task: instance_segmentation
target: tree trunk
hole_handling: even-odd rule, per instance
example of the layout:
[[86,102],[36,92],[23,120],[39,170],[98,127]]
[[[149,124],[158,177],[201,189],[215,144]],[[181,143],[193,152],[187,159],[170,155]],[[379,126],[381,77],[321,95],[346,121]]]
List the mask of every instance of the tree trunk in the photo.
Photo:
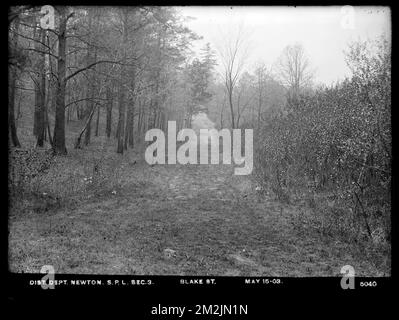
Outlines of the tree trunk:
[[18,96],[18,103],[16,113],[16,125],[18,125],[18,121],[21,116],[21,104],[22,96],[24,95],[20,94]]
[[[85,137],[84,142],[85,146],[89,145],[91,136],[91,121],[92,117],[89,115],[92,113],[89,113],[88,116],[88,120],[87,127],[85,131]],[[91,107],[93,110],[94,106],[94,105],[92,105]]]
[[98,107],[97,110],[97,114],[96,125],[95,136],[98,137],[99,133],[99,125],[100,111],[100,107]]
[[[84,143],[86,146],[90,144],[91,134],[91,129],[92,111],[94,107],[95,83],[95,71],[96,67],[94,67],[94,70],[89,71],[90,73],[88,86],[87,91],[86,111],[86,115],[88,120],[87,127],[85,133],[85,138]],[[93,47],[88,43],[86,61],[88,66],[89,65],[96,62],[97,58],[97,46],[94,50],[94,55],[93,52]],[[89,9],[89,33],[91,34],[93,32],[92,23],[93,15],[93,11]],[[93,37],[90,34],[89,41],[90,43]]]
[[229,103],[231,115],[231,119],[232,129],[236,128],[235,127],[235,120],[233,104],[233,89],[231,85],[228,91],[229,97]]
[[84,118],[84,108],[81,107],[79,103],[76,106],[76,111],[77,119],[79,120],[83,120]]
[[56,108],[55,121],[54,132],[53,149],[55,154],[59,154],[63,155],[67,154],[67,151],[65,143],[65,110],[66,72],[66,31],[67,19],[66,15],[65,8],[60,6],[59,9],[60,13],[60,17],[58,39],[58,51],[57,68],[57,72],[58,80],[57,78],[56,101]]
[[45,118],[47,129],[47,133],[49,141],[51,146],[53,147],[53,140],[51,136],[50,124],[49,122],[48,115],[48,111],[46,107],[45,114]]
[[[9,65],[9,82],[8,93],[9,97],[8,110],[8,116],[9,132],[12,144],[16,147],[21,147],[19,140],[17,136],[17,131],[15,123],[15,94],[16,74],[16,70],[14,66]],[[14,22],[16,34],[13,35],[11,39],[14,48],[18,45],[18,36],[17,34],[19,30],[19,20],[17,17]]]
[[17,134],[17,131],[15,123],[14,104],[15,106],[15,85],[16,75],[14,70],[10,70],[9,73],[10,80],[9,81],[9,105],[8,116],[9,130],[12,144],[16,147],[21,147]]
[[89,127],[93,115],[95,110],[95,108],[93,108],[86,121],[85,125],[81,131],[76,139],[74,148],[76,149],[81,148],[81,139],[83,135],[88,128],[88,125]]
[[139,99],[138,102],[138,118],[137,127],[137,131],[139,134],[140,135],[142,128],[142,117],[143,119],[142,108],[141,99]]
[[127,147],[128,146],[132,148],[133,148],[134,144],[133,141],[134,121],[134,105],[132,101],[128,106],[127,111],[126,123],[125,132],[125,136],[124,147],[126,151]]
[[134,146],[134,114],[135,108],[133,104],[131,107],[130,123],[129,128],[129,133],[128,137],[129,141],[129,147],[133,148]]
[[[125,70],[121,65],[120,71],[120,75],[119,90],[118,94],[119,98],[118,97],[119,107],[119,115],[117,135],[118,142],[117,149],[117,153],[123,154],[124,148],[124,139],[125,117],[125,89],[123,85],[124,83],[124,78]],[[122,63],[125,63],[127,54],[126,52],[126,48],[128,37],[127,31],[128,27],[127,22],[128,24],[128,14],[125,10],[123,13],[124,17],[123,18],[123,38],[122,51],[123,49],[122,56]]]
[[[46,85],[45,64],[45,54],[40,52],[38,59],[38,63],[36,64],[36,68],[39,73],[35,78],[35,101],[34,124],[34,134],[37,139],[36,147],[43,147],[44,141],[44,136],[46,128],[45,125],[45,106],[46,98],[45,89]],[[36,39],[44,44],[46,36],[45,30],[39,29],[34,32],[38,32]],[[45,48],[37,42],[35,42],[35,46],[39,51],[45,51]]]
[[134,108],[131,115],[131,125],[129,131],[129,146],[130,148],[134,148]]
[[111,135],[112,125],[112,115],[113,99],[112,95],[113,89],[109,87],[107,89],[107,107],[106,126],[106,134],[109,139]]
[[[125,113],[125,92],[124,94],[125,89],[120,85],[118,94],[119,96],[118,100],[119,104],[119,114],[118,125],[117,140],[118,138],[117,153],[123,154],[124,145],[123,141],[124,137],[124,133]],[[121,71],[121,79],[123,76],[123,71]]]
[[258,112],[257,127],[257,132],[259,136],[260,123],[261,117],[261,111],[263,102],[262,95],[262,85],[261,80],[259,80],[259,84],[258,89],[259,90],[258,97],[258,107],[257,114]]

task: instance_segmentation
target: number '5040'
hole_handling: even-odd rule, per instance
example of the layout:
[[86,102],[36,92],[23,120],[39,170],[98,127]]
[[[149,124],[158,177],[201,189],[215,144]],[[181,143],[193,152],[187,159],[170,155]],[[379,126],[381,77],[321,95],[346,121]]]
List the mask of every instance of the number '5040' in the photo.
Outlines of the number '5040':
[[363,282],[360,282],[360,286],[363,287],[375,287],[377,286],[377,282],[375,281],[367,281]]

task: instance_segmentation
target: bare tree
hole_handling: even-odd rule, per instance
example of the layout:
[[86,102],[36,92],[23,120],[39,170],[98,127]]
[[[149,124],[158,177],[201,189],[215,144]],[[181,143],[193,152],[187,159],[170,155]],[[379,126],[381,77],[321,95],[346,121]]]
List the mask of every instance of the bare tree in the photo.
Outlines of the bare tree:
[[[264,107],[266,96],[265,88],[267,79],[270,77],[271,72],[266,66],[264,63],[259,62],[256,67],[255,71],[254,72],[256,80],[257,102],[257,112],[256,110],[257,118],[257,129],[259,132],[261,117],[261,113]],[[253,112],[253,115],[255,115],[255,112]],[[255,103],[254,106],[255,108]]]
[[288,92],[288,100],[295,103],[301,91],[302,90],[310,85],[314,76],[314,72],[311,68],[309,60],[305,53],[304,47],[300,44],[296,44],[294,45],[290,45],[285,47],[278,61],[277,66],[278,71],[283,85],[287,88]]
[[225,42],[224,47],[218,50],[223,66],[222,78],[225,86],[229,109],[230,107],[231,121],[231,125],[233,129],[237,127],[237,116],[240,112],[240,107],[239,103],[234,103],[234,96],[238,82],[241,76],[247,58],[248,46],[246,40],[247,39],[242,26],[240,26],[236,35],[230,38],[226,37],[227,41]]

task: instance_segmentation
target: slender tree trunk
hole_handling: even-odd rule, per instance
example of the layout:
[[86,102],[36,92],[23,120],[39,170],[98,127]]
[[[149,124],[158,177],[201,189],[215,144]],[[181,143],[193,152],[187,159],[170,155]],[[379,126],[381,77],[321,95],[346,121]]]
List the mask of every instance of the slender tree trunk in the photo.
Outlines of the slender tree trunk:
[[133,106],[131,114],[131,124],[129,130],[129,138],[128,136],[129,142],[129,146],[130,148],[134,148],[134,119],[135,121],[134,112],[135,108]]
[[60,13],[60,17],[58,37],[58,49],[57,72],[58,80],[57,78],[56,101],[56,105],[54,133],[53,147],[54,153],[63,155],[67,154],[67,151],[65,141],[65,110],[66,72],[66,31],[67,19],[66,15],[65,8],[60,6],[59,9]]
[[162,130],[165,131],[166,131],[167,128],[166,127],[167,122],[166,119],[167,116],[165,112],[163,114],[162,112],[161,124]]
[[[16,147],[21,147],[17,134],[17,131],[15,123],[14,104],[15,106],[15,90],[16,74],[15,70],[9,70],[9,79],[10,77],[9,84],[9,101],[8,116],[9,130],[12,144]],[[10,67],[10,69],[12,68],[14,67]]]
[[[120,109],[119,98],[118,96],[118,110],[119,112],[118,117],[117,128],[115,134],[115,138],[118,139],[120,132],[120,121],[121,123],[120,119],[121,115]],[[119,93],[119,88],[118,91]]]
[[22,94],[18,94],[18,103],[16,113],[16,125],[18,125],[18,121],[21,116],[21,106],[22,96],[23,96]]
[[[85,146],[89,145],[91,136],[91,121],[92,117],[91,116],[91,112],[90,112],[87,117],[88,121],[87,126],[85,132],[85,137],[84,142]],[[94,105],[94,104],[91,104],[91,108],[93,111]]]
[[140,123],[141,121],[140,130],[140,136],[142,136],[143,135],[145,131],[146,121],[146,115],[144,110],[144,106],[141,106],[142,110],[141,111],[141,119]]
[[[38,59],[38,63],[36,64],[36,68],[39,73],[35,78],[35,101],[34,124],[34,134],[37,139],[36,147],[43,147],[44,143],[44,136],[46,128],[45,125],[45,106],[46,98],[45,89],[46,85],[45,64],[45,54],[40,52]],[[43,43],[45,42],[46,35],[45,30],[38,29],[34,32],[37,32],[37,40]],[[36,49],[43,51],[46,49],[43,46],[36,42]]]
[[129,134],[129,130],[131,126],[131,108],[130,104],[128,104],[127,109],[126,119],[124,133],[124,150],[127,150]]
[[188,128],[192,128],[192,120],[193,114],[191,111],[190,114],[188,116]]
[[154,114],[153,123],[152,127],[155,128],[157,128],[157,122],[158,114],[158,110],[156,109],[154,109]]
[[[84,143],[86,146],[90,144],[91,134],[91,129],[92,111],[95,106],[94,104],[95,84],[95,71],[96,67],[93,68],[95,69],[90,71],[89,81],[87,91],[87,96],[88,100],[86,102],[86,115],[88,120],[87,127],[85,132],[85,136]],[[86,61],[88,66],[89,65],[96,62],[97,58],[97,48],[92,49],[94,48],[88,43]],[[93,33],[92,23],[93,17],[93,11],[89,9],[89,33]],[[89,38],[91,43],[92,37],[91,35]],[[94,49],[94,54],[93,52]]]
[[107,108],[106,127],[106,134],[109,139],[111,135],[112,125],[112,115],[113,99],[112,95],[113,89],[109,87],[107,89]]
[[149,106],[147,118],[147,122],[146,125],[148,129],[150,129],[154,128],[154,122],[155,112],[153,102],[153,98],[151,97]]
[[76,106],[76,111],[77,119],[79,120],[83,120],[84,116],[84,109],[81,107],[79,103]]
[[95,136],[98,137],[99,133],[99,127],[100,111],[100,107],[98,107],[97,110],[96,128],[95,132]]
[[142,110],[141,99],[138,99],[138,118],[137,127],[137,131],[140,135],[142,128]]
[[128,106],[126,122],[125,135],[124,147],[126,151],[128,144],[132,149],[134,144],[133,141],[134,120],[133,114],[134,112],[134,107],[133,102]]
[[[37,55],[39,56],[34,66],[35,71],[32,77],[34,90],[34,106],[33,129],[33,134],[36,138],[38,135],[38,125],[40,113],[41,103],[41,99],[40,76],[41,72],[40,72],[43,67],[41,64],[41,58],[39,52]],[[33,29],[34,47],[37,50],[41,50],[38,41],[42,40],[41,39],[41,28],[37,26]]]
[[44,81],[46,93],[45,95],[44,112],[43,110],[44,116],[44,140],[49,142],[52,147],[52,141],[48,116],[48,107],[49,103],[51,100],[51,83],[50,79],[47,79],[48,68],[50,67],[49,62],[45,61],[45,79]]
[[[132,149],[134,145],[133,141],[134,121],[135,97],[134,95],[127,106],[127,115],[125,133],[125,138],[124,145],[125,151],[129,145]],[[131,75],[131,88],[132,92],[134,92],[136,83],[135,82],[135,69],[133,69]]]
[[[8,108],[8,115],[9,133],[13,146],[17,147],[21,147],[17,134],[17,130],[15,122],[15,96],[16,74],[16,70],[14,66],[9,65],[8,76],[9,74],[8,93],[9,97]],[[16,48],[18,41],[18,36],[17,34],[19,30],[19,19],[15,17],[14,22],[15,34],[13,34],[11,39],[13,47]]]
[[[125,116],[125,90],[126,90],[123,86],[124,81],[124,76],[125,70],[121,65],[120,72],[120,76],[119,93],[118,91],[119,97],[119,117],[117,135],[118,142],[117,149],[117,153],[123,154],[124,148],[124,138]],[[127,54],[126,52],[126,48],[128,37],[127,31],[128,27],[128,14],[126,11],[122,13],[124,14],[123,21],[123,41],[122,48],[123,46],[122,60],[125,64]]]
[[223,117],[225,102],[223,102],[220,115],[220,126],[222,130],[223,128],[223,119],[224,121]]
[[51,146],[53,147],[53,140],[51,136],[50,123],[48,117],[48,111],[46,107],[45,113],[45,117],[47,129],[48,138]]
[[79,134],[75,141],[75,145],[74,148],[76,149],[81,148],[81,139],[83,135],[86,131],[87,130],[90,123],[95,110],[95,108],[93,108],[86,121],[85,125]]
[[157,114],[157,128],[162,129],[161,126],[162,117],[162,113],[160,109]]
[[[118,138],[117,153],[123,154],[124,144],[124,140],[123,142],[124,137],[124,133],[125,113],[125,95],[124,91],[125,89],[121,86],[120,85],[118,94],[119,96],[119,112],[118,127],[117,140]],[[121,79],[123,75],[123,74],[122,70],[121,73]]]
[[159,32],[158,34],[157,47],[158,52],[158,56],[157,61],[158,65],[155,77],[155,86],[154,99],[155,100],[151,99],[151,106],[153,111],[152,128],[157,128],[157,119],[160,106],[159,101],[159,84],[161,72],[161,36]]
[[231,115],[231,119],[232,129],[236,128],[235,127],[235,119],[233,103],[233,89],[231,85],[228,91],[229,99],[229,103]]
[[46,133],[45,112],[46,107],[45,104],[45,90],[46,80],[44,72],[41,77],[41,105],[40,114],[38,120],[38,125],[37,146],[39,147],[43,147],[44,145],[45,131]]

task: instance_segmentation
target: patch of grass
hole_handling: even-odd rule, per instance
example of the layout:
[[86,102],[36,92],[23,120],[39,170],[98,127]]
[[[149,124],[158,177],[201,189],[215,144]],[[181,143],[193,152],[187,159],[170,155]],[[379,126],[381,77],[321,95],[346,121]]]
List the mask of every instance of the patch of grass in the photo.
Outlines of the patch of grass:
[[[116,155],[110,144],[105,147],[99,148],[88,148],[84,150],[71,150],[67,156],[55,156],[48,170],[34,176],[24,177],[23,183],[15,184],[13,180],[10,181],[10,207],[11,215],[26,212],[32,210],[39,213],[48,212],[52,212],[59,209],[75,207],[86,201],[93,201],[101,197],[109,197],[117,195],[123,188],[132,183],[131,176],[132,162],[129,156],[124,157]],[[22,181],[19,176],[15,175],[11,177],[17,181]],[[132,160],[135,165],[137,160]]]
[[[36,190],[71,200],[71,206],[62,205],[39,216],[31,210],[10,219],[10,268],[16,272],[37,272],[43,264],[53,264],[57,272],[68,273],[151,274],[259,276],[336,276],[344,264],[352,264],[359,275],[389,275],[389,251],[379,252],[377,247],[367,248],[368,255],[361,254],[362,247],[320,231],[320,227],[310,215],[316,213],[303,209],[301,213],[299,204],[283,204],[271,198],[259,198],[252,183],[247,177],[234,177],[232,167],[201,165],[149,166],[134,154],[118,155],[113,152],[88,148],[58,159]],[[176,253],[169,257],[164,254],[169,249]],[[91,184],[83,179],[92,175]],[[96,166],[99,173],[95,176],[94,170]]]

